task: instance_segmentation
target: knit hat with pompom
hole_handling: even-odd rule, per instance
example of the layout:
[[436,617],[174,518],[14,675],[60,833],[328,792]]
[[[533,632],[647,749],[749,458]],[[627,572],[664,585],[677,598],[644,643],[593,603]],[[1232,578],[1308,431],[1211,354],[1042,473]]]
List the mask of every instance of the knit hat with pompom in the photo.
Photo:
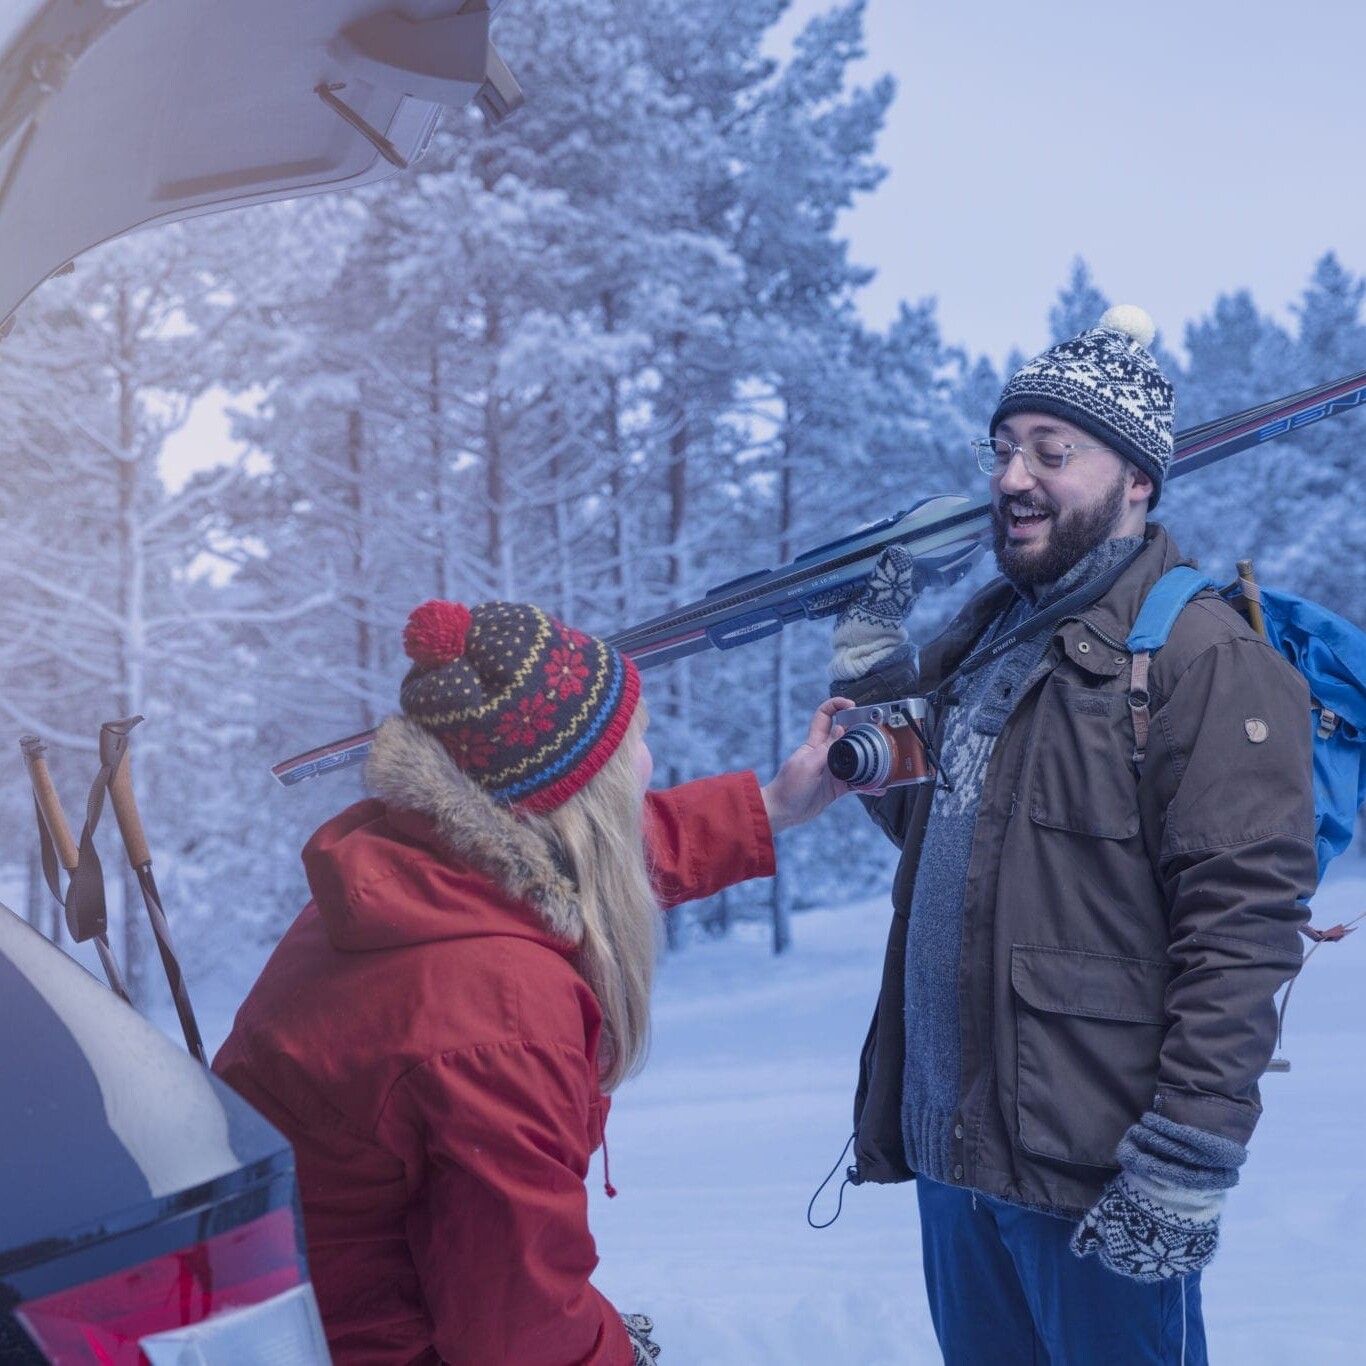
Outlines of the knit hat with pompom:
[[596,774],[621,743],[640,696],[639,675],[632,661],[599,639],[572,630],[532,605],[491,601],[469,608],[461,604],[431,599],[412,611],[404,631],[404,650],[413,662],[399,692],[402,712],[437,737],[458,766],[499,802],[531,812],[544,812],[561,804]]
[[1156,506],[1173,450],[1174,398],[1172,386],[1147,348],[1155,337],[1155,326],[1146,311],[1130,304],[1108,308],[1096,327],[1052,347],[1021,367],[1005,386],[989,428],[993,437],[1000,423],[1016,412],[1040,412],[1057,416],[1086,431],[1149,475],[1155,487],[1149,506]]

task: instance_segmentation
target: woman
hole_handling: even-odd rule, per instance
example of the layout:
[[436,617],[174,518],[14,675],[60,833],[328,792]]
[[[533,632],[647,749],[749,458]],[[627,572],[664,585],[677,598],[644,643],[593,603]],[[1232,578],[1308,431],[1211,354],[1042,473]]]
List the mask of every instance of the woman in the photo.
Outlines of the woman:
[[584,1184],[590,1155],[601,1143],[609,1093],[643,1060],[658,908],[773,872],[772,831],[816,814],[839,790],[823,769],[833,704],[822,706],[807,742],[762,792],[751,773],[713,778],[646,795],[651,768],[636,667],[604,642],[569,629],[529,604],[426,602],[410,616],[403,640],[413,664],[400,690],[401,713],[380,726],[367,773],[377,796],[352,806],[317,830],[302,852],[313,898],[284,937],[240,1010],[213,1068],[288,1135],[295,1148],[312,1276],[336,1362],[636,1366],[658,1354],[645,1318],[622,1318],[589,1282],[596,1259]]

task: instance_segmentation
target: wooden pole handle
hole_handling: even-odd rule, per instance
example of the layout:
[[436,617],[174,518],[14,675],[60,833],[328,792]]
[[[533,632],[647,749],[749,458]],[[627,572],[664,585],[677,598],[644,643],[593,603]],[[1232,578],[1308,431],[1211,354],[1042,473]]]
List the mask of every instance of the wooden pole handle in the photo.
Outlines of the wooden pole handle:
[[1259,591],[1255,580],[1252,560],[1242,559],[1235,562],[1248,621],[1251,626],[1262,639],[1266,639],[1266,629]]
[[151,864],[151,856],[134,796],[131,777],[131,756],[126,752],[115,770],[108,789],[111,802],[131,866],[135,869]]
[[59,861],[69,874],[74,872],[78,862],[78,847],[65,816],[44,755],[42,744],[34,737],[26,737],[21,742],[33,792],[56,849]]

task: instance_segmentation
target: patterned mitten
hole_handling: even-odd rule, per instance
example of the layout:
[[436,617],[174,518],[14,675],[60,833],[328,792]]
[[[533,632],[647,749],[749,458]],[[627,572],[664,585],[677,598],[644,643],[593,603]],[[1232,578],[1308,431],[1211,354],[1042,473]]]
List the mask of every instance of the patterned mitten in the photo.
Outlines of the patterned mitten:
[[1217,1248],[1219,1211],[1224,1199],[1224,1192],[1196,1192],[1170,1187],[1123,1172],[1108,1184],[1098,1201],[1082,1220],[1071,1240],[1072,1251],[1081,1258],[1094,1251],[1110,1270],[1143,1282],[1154,1282],[1199,1271],[1210,1262]]
[[921,591],[915,559],[902,547],[895,545],[884,550],[861,594],[839,613],[833,635],[833,654],[830,666],[830,677],[835,684],[861,677],[875,670],[910,658],[912,650],[903,622]]
[[1227,1190],[1236,1184],[1248,1150],[1234,1140],[1148,1112],[1126,1132],[1115,1154],[1121,1169],[1077,1228],[1070,1247],[1080,1257],[1094,1251],[1110,1269],[1142,1281],[1156,1281],[1202,1269],[1212,1258],[1217,1246],[1219,1215]]
[[[947,587],[958,581],[974,567],[985,551],[980,543],[954,545],[916,557],[897,544],[883,551],[863,592],[841,611],[836,620],[830,676],[835,685],[863,678],[875,670],[914,674],[915,654],[902,623],[925,587]],[[876,693],[868,700],[884,700],[906,694],[902,691]]]
[[637,1314],[622,1314],[622,1319],[633,1349],[633,1366],[652,1366],[660,1354],[660,1346],[652,1341],[653,1323],[648,1316]]

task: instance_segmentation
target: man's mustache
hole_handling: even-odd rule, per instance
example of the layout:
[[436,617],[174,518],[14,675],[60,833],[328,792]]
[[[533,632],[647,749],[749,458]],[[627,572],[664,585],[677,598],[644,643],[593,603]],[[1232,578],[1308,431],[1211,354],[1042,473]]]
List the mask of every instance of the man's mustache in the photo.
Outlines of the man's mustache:
[[1040,511],[1051,514],[1056,510],[1050,501],[1040,498],[1036,495],[1003,495],[997,500],[996,509],[998,515],[1005,516],[1012,509]]

